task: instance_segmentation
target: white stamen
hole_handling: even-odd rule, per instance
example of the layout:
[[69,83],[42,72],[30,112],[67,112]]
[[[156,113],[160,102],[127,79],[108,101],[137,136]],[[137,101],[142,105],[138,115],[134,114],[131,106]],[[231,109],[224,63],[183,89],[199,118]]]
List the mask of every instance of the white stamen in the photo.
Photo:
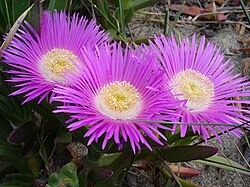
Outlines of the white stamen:
[[40,69],[42,73],[47,80],[52,82],[55,81],[61,83],[65,83],[65,80],[63,76],[66,71],[70,71],[74,72],[76,69],[75,65],[72,62],[79,64],[77,56],[72,52],[68,50],[59,48],[54,48],[48,52],[42,57],[40,65]]
[[97,109],[103,114],[113,119],[132,119],[136,117],[140,112],[142,103],[140,95],[135,87],[133,86],[129,83],[125,81],[119,82],[120,81],[116,81],[102,87],[99,91],[96,97],[95,102]]
[[173,87],[173,90],[172,90],[174,94],[182,94],[175,97],[180,100],[184,99],[188,100],[186,105],[188,109],[192,112],[200,112],[206,110],[211,105],[213,97],[214,97],[214,85],[212,81],[205,75],[197,71],[189,69],[186,70],[177,74],[170,82]]

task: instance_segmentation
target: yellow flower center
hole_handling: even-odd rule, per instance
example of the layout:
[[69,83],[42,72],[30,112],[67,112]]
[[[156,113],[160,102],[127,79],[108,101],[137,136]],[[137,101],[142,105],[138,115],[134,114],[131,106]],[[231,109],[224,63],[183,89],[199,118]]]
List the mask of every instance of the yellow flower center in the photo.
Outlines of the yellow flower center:
[[71,51],[64,49],[58,48],[54,48],[48,52],[42,57],[41,70],[42,74],[50,81],[54,81],[62,83],[63,82],[65,82],[65,80],[63,76],[67,71],[72,71],[72,72],[76,71],[76,68],[74,64],[73,63],[79,64],[77,56]]
[[214,96],[214,85],[212,81],[206,76],[203,74],[199,72],[194,70],[189,69],[184,71],[177,74],[173,80],[171,80],[171,84],[173,85],[173,93],[176,94],[182,94],[175,97],[180,100],[184,99],[188,100],[186,105],[189,110],[193,112],[200,112],[206,110],[210,105]]
[[116,119],[132,119],[137,116],[140,111],[141,107],[141,99],[140,95],[135,87],[129,83],[125,81],[115,81],[104,86],[100,89],[96,97],[95,102],[97,109],[103,114],[111,118]]

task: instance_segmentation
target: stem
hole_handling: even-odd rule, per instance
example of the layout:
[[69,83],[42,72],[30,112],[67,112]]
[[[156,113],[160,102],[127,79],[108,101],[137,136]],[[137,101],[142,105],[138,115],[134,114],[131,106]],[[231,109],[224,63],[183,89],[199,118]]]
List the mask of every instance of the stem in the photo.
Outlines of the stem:
[[7,1],[5,0],[5,5],[7,17],[8,22],[9,26],[11,25],[10,18],[9,14],[8,5]]
[[119,7],[121,22],[121,31],[123,36],[125,36],[125,28],[124,20],[124,16],[123,12],[124,14],[123,9],[123,0],[119,0]]
[[250,17],[243,2],[244,1],[240,0],[240,5],[241,3],[242,8],[247,19],[249,24],[250,24]]
[[48,171],[48,175],[50,175],[54,172],[53,171],[49,163],[48,157],[46,151],[44,144],[44,143],[41,138],[38,131],[36,124],[34,123],[35,124],[34,126],[36,135],[40,148],[40,149],[39,153],[45,165],[46,170]]
[[128,43],[128,41],[122,34],[122,32],[121,34],[118,28],[117,28],[107,16],[102,13],[100,9],[98,9],[97,5],[96,5],[90,0],[87,1],[103,16],[109,23],[117,32],[121,38],[125,43]]
[[168,28],[169,14],[168,15],[169,10],[167,6],[165,10],[165,14],[164,27],[164,34],[165,36],[168,32]]
[[[232,128],[228,130],[226,130],[223,132],[218,133],[218,137],[219,136],[223,134],[227,133],[236,129],[244,126],[250,123],[248,122],[250,121],[246,122],[236,127]],[[194,144],[193,145],[193,146],[198,145],[205,142],[205,140],[202,140],[198,142]],[[216,137],[214,134],[212,137],[211,135],[211,137],[207,139],[207,141],[212,139]]]
[[[244,127],[241,123],[241,125],[233,124],[227,124],[211,123],[195,123],[179,122],[169,122],[165,121],[153,120],[143,120],[137,119],[139,120],[133,119],[129,121],[135,122],[139,122],[154,123],[158,123],[172,125],[191,125],[198,126],[202,125],[215,126],[229,126],[239,128],[239,127],[246,128],[248,127]],[[248,121],[244,123],[244,125],[248,125],[250,122],[250,121]]]
[[182,5],[175,18],[174,23],[173,23],[171,28],[170,31],[171,32],[173,32],[177,22],[178,21],[183,10],[184,6],[186,2],[185,0],[184,0]]
[[[159,154],[161,158],[161,160],[163,164],[164,167],[177,183],[179,187],[183,187],[178,178],[173,172],[169,165],[167,163],[164,159],[164,156],[160,149],[157,149],[157,151]],[[163,169],[162,167],[161,169]]]

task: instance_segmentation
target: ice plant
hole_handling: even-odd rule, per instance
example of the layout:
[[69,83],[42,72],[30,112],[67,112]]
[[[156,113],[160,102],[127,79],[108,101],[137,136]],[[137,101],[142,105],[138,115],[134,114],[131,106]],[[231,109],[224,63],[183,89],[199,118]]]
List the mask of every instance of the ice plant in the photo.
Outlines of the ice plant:
[[[250,101],[242,100],[233,100],[234,97],[245,96],[250,96],[249,85],[250,85],[246,78],[234,73],[234,66],[230,64],[229,60],[225,61],[224,56],[216,46],[211,43],[205,44],[205,37],[203,36],[200,41],[200,45],[196,40],[196,35],[193,35],[191,42],[189,38],[182,39],[178,44],[174,36],[171,37],[167,40],[164,35],[154,37],[154,43],[150,41],[150,46],[165,69],[168,80],[167,84],[169,84],[172,88],[172,92],[178,100],[186,100],[185,105],[181,104],[180,107],[182,116],[180,122],[185,124],[180,125],[181,136],[184,137],[187,131],[188,126],[186,123],[200,123],[201,125],[192,125],[191,127],[194,133],[202,134],[206,141],[212,133],[220,140],[217,132],[220,131],[222,132],[231,128],[233,128],[228,126],[207,126],[202,124],[206,123],[219,124],[234,124],[238,125],[246,121],[249,121],[249,117],[244,116],[243,114],[249,114],[249,111],[245,109],[235,105],[236,103],[249,104]],[[230,132],[238,136],[243,132],[239,128]],[[176,124],[173,129],[175,132]]]
[[88,146],[94,141],[98,141],[99,137],[104,136],[102,147],[104,149],[109,139],[114,138],[114,141],[118,146],[125,142],[129,141],[134,152],[141,149],[141,143],[152,150],[144,135],[146,135],[159,144],[163,145],[162,141],[157,137],[161,137],[166,140],[163,134],[159,132],[158,128],[165,129],[170,129],[165,126],[158,123],[147,123],[146,120],[172,120],[176,117],[174,109],[179,105],[179,102],[174,100],[169,90],[164,83],[164,73],[161,67],[152,53],[144,53],[141,47],[136,50],[131,49],[127,46],[123,52],[121,45],[116,43],[97,48],[94,55],[88,48],[83,51],[83,55],[86,59],[86,64],[80,72],[80,74],[74,74],[67,78],[71,87],[66,87],[62,85],[55,87],[54,92],[58,95],[53,99],[65,104],[59,106],[55,113],[62,112],[70,114],[69,124],[68,129],[74,130],[84,126],[88,126],[88,131],[84,136],[89,137]]
[[66,84],[64,77],[67,71],[75,71],[78,65],[84,64],[84,59],[81,53],[81,49],[84,45],[94,49],[95,45],[98,45],[108,40],[108,36],[103,31],[99,31],[99,26],[96,25],[94,20],[88,21],[85,17],[81,17],[77,14],[73,14],[72,17],[64,12],[55,12],[52,14],[46,10],[42,18],[40,28],[40,33],[37,33],[35,29],[27,23],[22,25],[22,29],[15,36],[7,50],[4,53],[4,62],[12,68],[6,72],[12,75],[11,79],[8,81],[16,83],[17,90],[10,95],[24,94],[25,99],[24,103],[36,98],[40,97],[38,104],[49,94],[56,84]]

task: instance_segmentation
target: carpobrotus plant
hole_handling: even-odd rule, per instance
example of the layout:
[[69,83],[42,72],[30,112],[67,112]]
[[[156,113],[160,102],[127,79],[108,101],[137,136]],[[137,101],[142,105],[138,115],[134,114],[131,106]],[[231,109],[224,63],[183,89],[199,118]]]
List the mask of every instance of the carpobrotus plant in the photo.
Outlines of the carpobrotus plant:
[[[177,100],[186,100],[186,103],[180,105],[181,113],[181,121],[182,125],[180,125],[181,136],[184,137],[187,131],[188,123],[197,123],[201,125],[191,125],[193,132],[196,133],[202,134],[205,140],[209,138],[212,132],[220,141],[220,138],[217,134],[218,131],[222,132],[233,127],[226,126],[226,124],[240,124],[249,121],[249,117],[242,115],[245,114],[249,114],[249,111],[241,107],[235,105],[236,103],[249,104],[250,101],[244,100],[234,100],[233,98],[241,96],[249,96],[250,94],[249,88],[250,88],[249,82],[246,82],[246,78],[242,78],[239,74],[235,74],[233,68],[229,60],[224,61],[224,56],[216,46],[211,43],[205,44],[205,36],[201,38],[200,45],[196,40],[196,35],[194,34],[191,41],[191,43],[189,38],[182,39],[178,44],[174,36],[167,39],[164,35],[156,36],[154,40],[155,44],[150,41],[150,46],[163,66],[165,70],[168,80],[166,84],[170,85],[172,88],[172,92]],[[230,132],[237,136],[241,135],[242,131],[238,128]],[[225,124],[222,126],[217,126],[213,127],[209,125],[203,125],[203,123],[220,124]],[[175,125],[173,131],[176,130],[177,125]]]
[[64,78],[64,74],[68,71],[75,71],[76,69],[75,65],[81,65],[85,63],[85,61],[81,53],[81,48],[84,46],[94,49],[93,47],[109,40],[107,35],[103,31],[99,31],[99,26],[96,26],[94,20],[89,21],[84,17],[79,17],[78,14],[73,14],[72,18],[64,12],[54,12],[52,15],[50,12],[46,11],[43,16],[41,22],[41,28],[40,33],[37,33],[35,29],[27,23],[22,25],[22,29],[16,34],[7,50],[3,53],[4,63],[15,69],[5,71],[13,76],[8,81],[16,83],[17,90],[10,95],[26,94],[24,96],[26,99],[24,103],[36,98],[40,97],[38,104],[49,94],[56,84],[67,84]]
[[165,136],[157,129],[171,130],[168,128],[158,123],[149,123],[139,120],[172,120],[176,117],[175,110],[180,103],[174,100],[169,90],[164,84],[164,74],[163,70],[152,53],[145,53],[141,47],[135,50],[130,49],[127,45],[123,53],[121,45],[114,43],[97,48],[95,53],[85,48],[83,52],[83,56],[86,61],[86,65],[76,74],[71,74],[67,80],[72,87],[58,86],[53,91],[58,95],[53,99],[65,104],[57,107],[56,113],[62,112],[70,115],[70,122],[69,129],[74,130],[84,126],[89,127],[88,132],[83,136],[90,137],[88,144],[89,146],[95,139],[96,143],[100,137],[105,134],[102,146],[104,150],[108,140],[113,137],[116,144],[121,145],[125,142],[129,141],[134,152],[141,149],[140,143],[146,145],[151,151],[152,149],[143,135],[146,135],[159,144],[164,145],[158,136],[165,140]]

